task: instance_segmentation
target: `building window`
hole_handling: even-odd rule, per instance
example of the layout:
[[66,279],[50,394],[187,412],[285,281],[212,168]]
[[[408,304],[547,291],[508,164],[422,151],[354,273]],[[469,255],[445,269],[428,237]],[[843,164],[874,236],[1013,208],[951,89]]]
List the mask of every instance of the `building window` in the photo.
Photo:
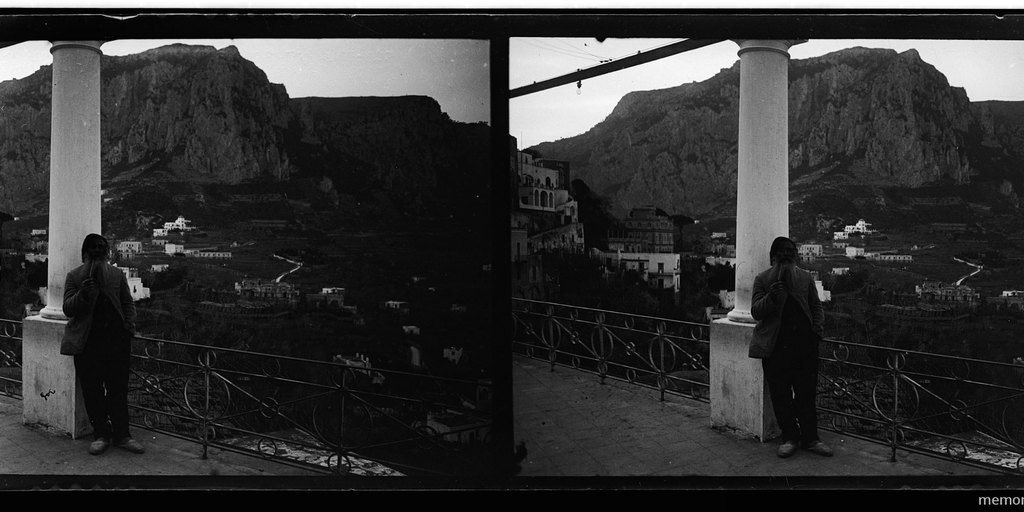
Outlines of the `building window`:
[[664,273],[664,264],[663,262],[659,262],[658,265],[658,272],[660,273]]

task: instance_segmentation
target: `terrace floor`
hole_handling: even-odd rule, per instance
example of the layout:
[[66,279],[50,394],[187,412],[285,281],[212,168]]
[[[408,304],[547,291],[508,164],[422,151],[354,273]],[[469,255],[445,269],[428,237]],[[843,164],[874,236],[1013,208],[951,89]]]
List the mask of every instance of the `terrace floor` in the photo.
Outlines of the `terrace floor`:
[[146,446],[146,453],[137,455],[113,447],[103,454],[96,456],[90,455],[87,450],[92,438],[71,439],[68,435],[51,432],[44,427],[25,425],[22,421],[22,404],[20,400],[0,395],[0,489],[76,489],[80,488],[157,489],[221,488],[226,489],[278,489],[345,486],[346,478],[323,474],[282,463],[211,447],[206,460],[202,458],[202,445],[172,436],[133,427],[132,435]]
[[558,365],[553,372],[546,362],[514,354],[512,378],[514,441],[525,443],[527,454],[521,465],[520,477],[556,477],[538,480],[558,486],[579,483],[563,477],[627,477],[616,479],[586,479],[587,485],[631,485],[635,482],[656,482],[687,487],[815,487],[870,488],[958,486],[1007,486],[1024,489],[1024,479],[899,449],[896,462],[890,462],[890,447],[821,429],[820,436],[835,449],[834,457],[826,458],[802,450],[788,460],[776,457],[777,442],[764,442],[710,426],[710,404],[671,395],[661,402],[657,391],[609,379],[602,385],[597,376]]

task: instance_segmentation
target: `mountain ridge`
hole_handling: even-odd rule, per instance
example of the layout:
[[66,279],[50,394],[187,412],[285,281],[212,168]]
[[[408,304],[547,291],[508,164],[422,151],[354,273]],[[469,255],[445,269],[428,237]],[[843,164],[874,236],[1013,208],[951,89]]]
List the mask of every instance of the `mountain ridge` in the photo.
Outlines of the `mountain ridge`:
[[[486,149],[489,143],[489,126],[454,122],[433,98],[415,95],[390,97],[290,98],[284,85],[269,82],[266,73],[231,46],[218,50],[211,46],[173,44],[126,56],[103,56],[101,63],[101,170],[104,189],[182,182],[216,185],[328,178],[333,189],[369,199],[383,192],[414,213],[438,213],[447,201],[475,201],[488,181]],[[47,64],[25,78],[0,82],[0,137],[0,210],[21,214],[46,212],[49,167],[50,79],[52,67]],[[464,151],[468,139],[483,151]]]
[[[792,196],[816,192],[815,187],[840,188],[846,183],[855,183],[877,191],[889,187],[914,188],[947,181],[962,185],[989,180],[1006,181],[1015,191],[1024,185],[1020,172],[1010,172],[1010,165],[1020,159],[1020,151],[1006,145],[1024,133],[1016,105],[972,105],[964,89],[950,86],[945,76],[913,50],[903,51],[856,47],[808,59],[792,60],[789,69],[789,162]],[[530,147],[544,157],[571,161],[574,176],[582,179],[596,192],[609,198],[618,217],[637,205],[655,204],[672,214],[706,217],[734,213],[738,122],[739,61],[706,80],[658,90],[626,93],[605,119],[583,134]],[[985,135],[983,119],[977,114],[987,108],[1001,111],[990,118],[987,151],[979,146]],[[997,154],[1008,154],[1002,161]]]

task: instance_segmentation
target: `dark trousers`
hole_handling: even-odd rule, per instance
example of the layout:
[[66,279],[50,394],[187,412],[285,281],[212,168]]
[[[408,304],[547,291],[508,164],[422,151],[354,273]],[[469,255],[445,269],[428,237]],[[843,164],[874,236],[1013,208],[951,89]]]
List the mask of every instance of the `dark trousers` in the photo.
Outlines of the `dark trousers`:
[[130,352],[100,353],[86,353],[73,356],[77,374],[81,384],[87,413],[94,432],[95,440],[102,437],[116,441],[130,436],[128,423],[129,419],[127,400],[130,356]]
[[818,439],[815,397],[818,377],[818,339],[815,333],[791,334],[784,338],[781,332],[777,344],[770,357],[762,360],[765,379],[767,383],[776,419],[782,431],[783,441],[791,441],[805,444]]

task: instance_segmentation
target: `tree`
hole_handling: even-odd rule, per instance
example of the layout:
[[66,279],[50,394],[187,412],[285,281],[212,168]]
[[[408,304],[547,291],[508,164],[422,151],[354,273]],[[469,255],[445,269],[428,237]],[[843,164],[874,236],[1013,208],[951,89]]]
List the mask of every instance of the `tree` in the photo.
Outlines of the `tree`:
[[579,205],[579,216],[584,226],[585,236],[585,242],[587,249],[596,248],[607,251],[607,232],[614,223],[614,217],[611,215],[608,200],[595,193],[580,179],[574,179],[571,184],[571,193]]

